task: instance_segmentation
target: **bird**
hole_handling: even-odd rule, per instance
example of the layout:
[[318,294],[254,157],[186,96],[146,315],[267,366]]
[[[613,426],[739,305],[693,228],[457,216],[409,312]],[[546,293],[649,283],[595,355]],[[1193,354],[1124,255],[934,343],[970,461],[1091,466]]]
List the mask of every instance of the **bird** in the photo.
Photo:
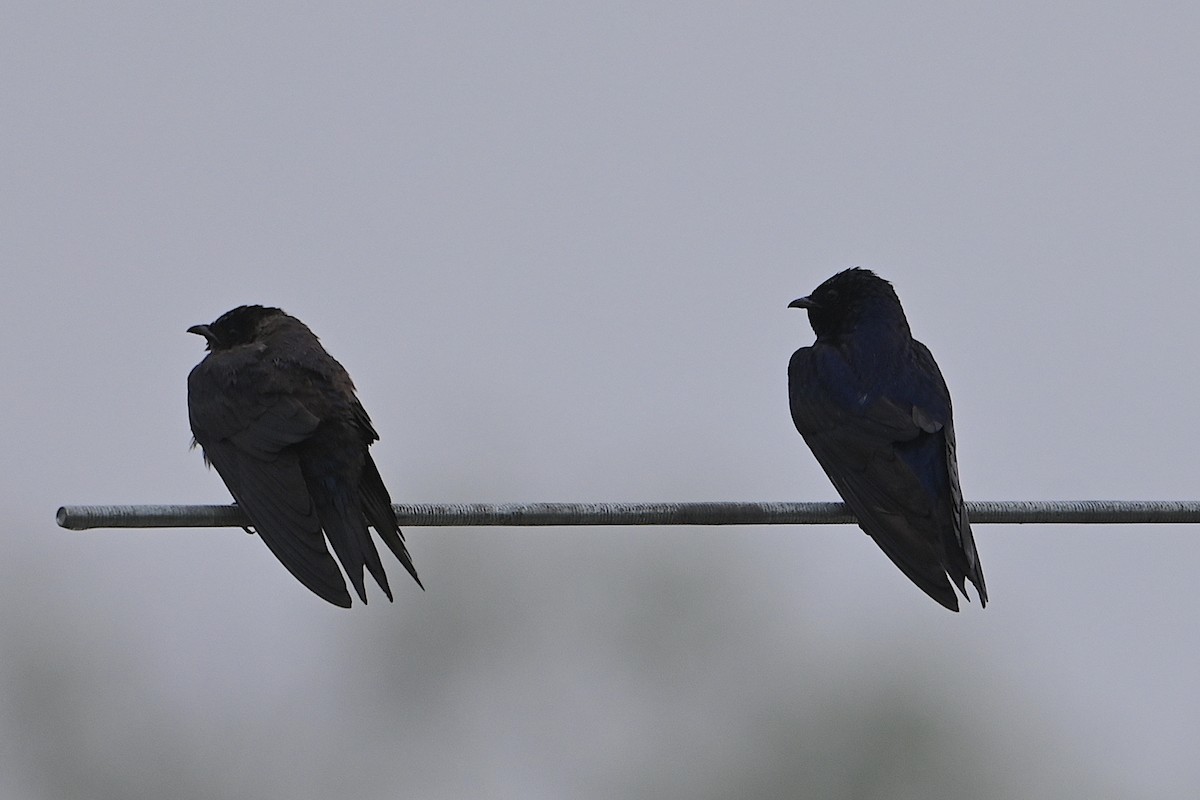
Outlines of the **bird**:
[[359,399],[349,373],[327,352],[307,325],[276,307],[242,304],[212,322],[187,328],[205,339],[207,353],[188,375],[188,411],[194,446],[200,445],[205,463],[215,469],[261,539],[290,573],[314,593],[336,606],[351,607],[351,598],[339,568],[325,543],[327,539],[364,605],[367,601],[363,572],[366,568],[391,602],[392,593],[380,558],[367,528],[370,524],[419,586],[423,588],[407,549],[389,495],[368,449],[379,437]]
[[969,602],[965,581],[973,583],[982,608],[987,603],[987,590],[960,487],[950,393],[929,348],[913,338],[905,313],[891,283],[867,269],[855,267],[834,274],[807,296],[791,301],[788,307],[805,309],[816,338],[814,345],[798,349],[790,358],[788,374],[790,412],[797,429],[861,527],[908,578],[933,599],[951,611],[960,610],[952,582]]

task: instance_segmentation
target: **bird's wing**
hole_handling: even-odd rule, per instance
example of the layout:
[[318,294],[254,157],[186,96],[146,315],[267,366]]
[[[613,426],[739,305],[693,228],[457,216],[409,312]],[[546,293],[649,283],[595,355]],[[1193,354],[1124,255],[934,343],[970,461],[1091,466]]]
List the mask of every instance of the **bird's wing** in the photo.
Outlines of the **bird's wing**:
[[944,471],[945,423],[938,409],[860,392],[850,370],[835,349],[821,344],[795,352],[789,367],[789,388],[791,411],[795,425],[861,526],[911,581],[944,606],[957,611],[958,602],[943,565],[942,528],[947,507],[930,488],[931,481],[922,468],[930,453],[939,453]]
[[321,421],[293,396],[278,390],[277,378],[258,361],[253,347],[210,355],[189,374],[189,415],[194,437],[269,549],[298,580],[326,601],[347,608],[351,603],[341,572],[327,549],[321,525],[294,452],[289,447],[309,437]]
[[949,493],[949,506],[952,512],[950,522],[955,538],[944,541],[949,575],[965,596],[964,579],[970,579],[975,586],[983,608],[987,602],[986,586],[961,490],[956,451],[956,440],[950,407],[950,397],[939,368],[929,350],[920,342],[913,340],[914,352],[918,373],[930,377],[931,381],[921,394],[932,398],[927,405],[933,406],[943,423],[941,447],[930,455],[945,469],[943,483]]

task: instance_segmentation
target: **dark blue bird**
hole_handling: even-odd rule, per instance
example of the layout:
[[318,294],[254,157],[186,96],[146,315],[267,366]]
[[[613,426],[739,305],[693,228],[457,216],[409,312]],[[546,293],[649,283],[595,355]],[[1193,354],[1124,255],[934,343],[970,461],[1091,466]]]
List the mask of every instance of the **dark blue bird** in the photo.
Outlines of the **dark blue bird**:
[[213,465],[263,541],[290,572],[318,596],[340,607],[352,605],[344,580],[326,543],[327,538],[361,600],[366,603],[363,569],[369,571],[391,601],[392,595],[384,569],[368,530],[369,523],[420,586],[385,486],[367,449],[378,437],[345,369],[325,350],[307,325],[278,309],[254,305],[235,308],[210,324],[187,329],[206,338],[208,353],[187,378],[189,415],[195,442],[202,446],[206,462]]
[[788,307],[807,309],[816,344],[796,350],[789,363],[790,410],[796,427],[860,525],[910,580],[947,609],[958,611],[958,600],[950,581],[967,597],[965,579],[974,584],[982,606],[986,605],[987,591],[959,485],[950,396],[940,371],[928,349],[913,338],[901,304],[890,283],[866,269],[852,268],[832,276],[806,297],[793,301]]

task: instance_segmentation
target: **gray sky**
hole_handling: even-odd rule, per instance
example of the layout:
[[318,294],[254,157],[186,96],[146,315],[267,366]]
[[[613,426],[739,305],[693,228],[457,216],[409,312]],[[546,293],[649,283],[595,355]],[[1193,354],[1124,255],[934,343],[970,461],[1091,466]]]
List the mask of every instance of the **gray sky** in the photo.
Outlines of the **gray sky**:
[[279,305],[306,321],[353,376],[383,438],[373,451],[396,501],[834,500],[835,494],[788,419],[785,373],[790,352],[813,339],[805,317],[785,305],[847,265],[869,266],[895,283],[916,335],[935,352],[954,396],[963,488],[969,499],[1197,498],[1195,349],[1200,220],[1200,11],[1182,4],[597,3],[292,5],[12,2],[0,15],[0,225],[3,473],[7,494],[0,600],[0,790],[10,797],[396,797],[796,797],[1181,797],[1200,786],[1200,632],[1193,590],[1200,531],[1181,527],[978,526],[976,534],[993,604],[951,616],[923,595],[855,528],[407,531],[427,593],[395,577],[398,598],[343,613],[307,593],[256,540],[237,531],[63,532],[52,521],[62,503],[228,502],[226,489],[189,449],[184,380],[203,348],[185,329],[245,302]]

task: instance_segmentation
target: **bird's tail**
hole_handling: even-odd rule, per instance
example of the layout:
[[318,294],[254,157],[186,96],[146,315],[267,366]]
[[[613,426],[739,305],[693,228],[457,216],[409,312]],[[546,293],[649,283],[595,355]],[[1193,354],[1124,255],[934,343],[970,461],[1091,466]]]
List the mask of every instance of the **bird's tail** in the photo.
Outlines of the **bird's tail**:
[[988,599],[985,580],[969,523],[964,509],[961,513],[961,522],[957,532],[957,542],[952,536],[945,539],[946,547],[947,570],[962,594],[966,597],[965,580],[969,580],[974,585],[979,598],[981,607],[985,607]]
[[318,485],[310,487],[310,493],[327,538],[361,600],[367,603],[363,570],[365,566],[391,602],[392,595],[379,555],[371,539],[354,487],[338,476],[316,478]]
[[380,537],[422,589],[424,588],[406,547],[389,495],[375,464],[368,453],[365,460],[360,483],[360,492],[362,512]]

